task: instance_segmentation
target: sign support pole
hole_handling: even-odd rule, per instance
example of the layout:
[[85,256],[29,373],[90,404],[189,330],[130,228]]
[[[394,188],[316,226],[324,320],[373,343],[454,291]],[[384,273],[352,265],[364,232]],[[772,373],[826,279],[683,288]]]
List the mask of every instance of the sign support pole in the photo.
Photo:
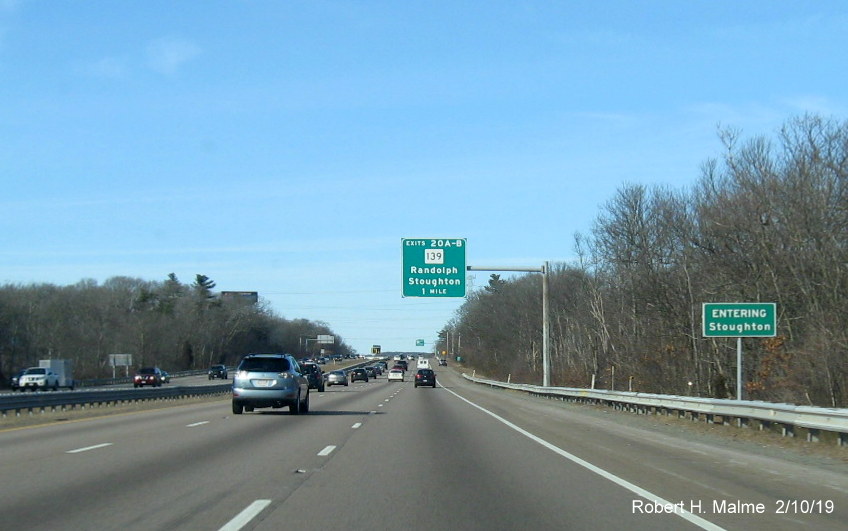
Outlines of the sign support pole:
[[737,400],[743,400],[743,366],[742,337],[775,337],[777,332],[777,318],[776,303],[744,302],[719,303],[702,303],[702,335],[706,338],[731,337],[737,338],[737,357],[736,396]]
[[738,400],[742,400],[742,373],[743,375],[742,366],[742,338],[738,336],[737,341],[737,391],[736,395]]
[[548,387],[550,386],[549,325],[549,296],[548,279],[549,263],[547,260],[540,268],[524,267],[487,267],[467,266],[467,271],[498,271],[521,272],[533,272],[542,274],[542,330],[543,334],[542,343],[543,387]]
[[549,286],[548,277],[549,263],[547,260],[542,267],[542,295],[543,299],[542,303],[543,313],[542,317],[543,321],[543,387],[550,387],[550,370],[549,347]]

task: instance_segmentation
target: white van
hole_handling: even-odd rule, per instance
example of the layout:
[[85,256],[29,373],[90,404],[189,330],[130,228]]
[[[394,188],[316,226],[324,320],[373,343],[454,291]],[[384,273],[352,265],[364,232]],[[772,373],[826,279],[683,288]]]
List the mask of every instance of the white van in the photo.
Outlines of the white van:
[[417,361],[417,369],[431,369],[431,367],[428,359],[426,359],[419,357]]

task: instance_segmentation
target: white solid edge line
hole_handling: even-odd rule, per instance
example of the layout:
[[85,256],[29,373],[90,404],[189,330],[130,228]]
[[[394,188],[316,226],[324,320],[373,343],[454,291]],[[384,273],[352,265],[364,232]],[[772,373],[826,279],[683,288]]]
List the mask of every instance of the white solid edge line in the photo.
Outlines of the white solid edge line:
[[67,451],[66,453],[72,454],[79,453],[92,450],[110,446],[114,443],[103,443],[101,444],[91,446]]
[[[476,404],[447,388],[442,388],[463,401],[489,415],[507,426],[565,458],[642,497],[662,505],[670,504],[672,503],[648,491],[590,463],[538,437],[490,411]],[[680,511],[675,511],[675,514],[701,528],[712,531],[724,531],[724,528],[717,525],[687,511],[681,509]]]
[[272,502],[268,499],[261,499],[253,502],[235,517],[222,527],[221,527],[219,531],[238,531],[254,518]]
[[330,446],[327,446],[316,455],[321,456],[327,456],[331,453],[336,449],[336,446],[332,445],[328,445]]

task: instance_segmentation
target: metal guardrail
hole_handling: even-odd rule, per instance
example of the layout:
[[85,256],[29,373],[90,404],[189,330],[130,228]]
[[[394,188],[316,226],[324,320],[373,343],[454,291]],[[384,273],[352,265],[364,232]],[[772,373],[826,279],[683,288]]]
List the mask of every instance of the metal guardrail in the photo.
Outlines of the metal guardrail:
[[[12,393],[0,395],[0,417],[6,417],[12,414],[18,416],[23,412],[27,413],[53,411],[92,405],[114,404],[141,401],[175,399],[232,393],[232,382],[217,385],[153,387],[115,390],[103,389],[101,386],[132,382],[132,378],[120,377],[112,379],[89,380],[77,381],[77,391],[36,392],[32,393]],[[376,360],[367,360],[363,362],[358,360],[354,364],[338,366],[337,370],[348,370],[372,364]],[[193,376],[207,374],[205,369],[172,373],[171,377]],[[324,365],[329,371],[337,369]]]
[[0,412],[4,418],[11,414],[18,416],[23,412],[32,413],[37,411],[44,412],[48,410],[54,411],[58,409],[62,410],[97,405],[156,400],[171,400],[201,396],[232,393],[232,383],[227,384],[196,386],[175,386],[132,389],[79,391],[25,393],[0,396]]
[[758,421],[760,430],[769,428],[774,424],[779,425],[784,436],[794,437],[796,428],[806,429],[808,441],[818,441],[822,430],[836,434],[838,446],[848,446],[848,408],[823,408],[753,401],[710,399],[682,396],[561,387],[545,387],[526,384],[519,384],[496,381],[463,374],[465,379],[481,384],[526,392],[532,395],[569,401],[604,405],[618,409],[624,409],[640,414],[671,414],[675,412],[680,416],[699,420],[702,415],[707,422],[715,422],[715,417],[720,417],[723,424],[734,422],[738,427],[748,427],[751,420]]

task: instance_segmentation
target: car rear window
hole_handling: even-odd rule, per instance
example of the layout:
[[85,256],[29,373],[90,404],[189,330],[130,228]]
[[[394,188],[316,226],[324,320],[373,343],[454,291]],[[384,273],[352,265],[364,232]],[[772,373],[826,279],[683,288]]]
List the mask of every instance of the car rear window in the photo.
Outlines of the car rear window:
[[139,374],[155,374],[155,372],[154,368],[143,368],[139,370]]
[[250,358],[243,360],[239,368],[240,371],[257,372],[284,372],[290,370],[290,365],[288,359],[284,358]]

